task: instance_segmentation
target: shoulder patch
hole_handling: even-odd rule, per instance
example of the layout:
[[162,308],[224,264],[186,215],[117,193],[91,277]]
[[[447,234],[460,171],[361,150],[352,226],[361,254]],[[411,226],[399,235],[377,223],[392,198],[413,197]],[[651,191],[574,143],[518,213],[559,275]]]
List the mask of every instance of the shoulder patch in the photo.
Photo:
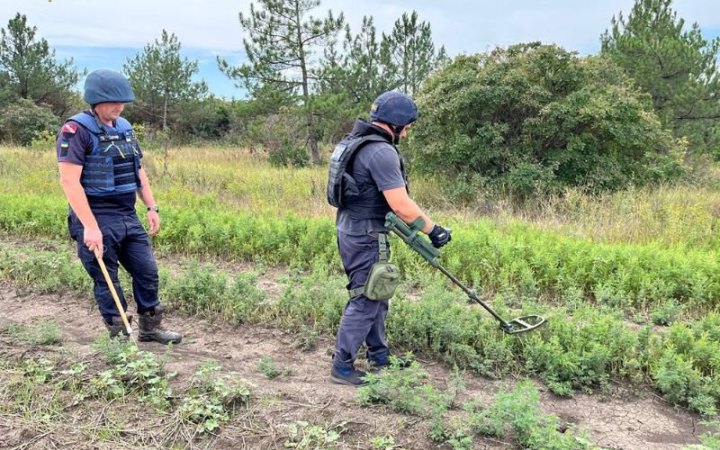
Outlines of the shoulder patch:
[[65,123],[62,129],[62,133],[75,134],[78,128],[78,124],[70,121]]

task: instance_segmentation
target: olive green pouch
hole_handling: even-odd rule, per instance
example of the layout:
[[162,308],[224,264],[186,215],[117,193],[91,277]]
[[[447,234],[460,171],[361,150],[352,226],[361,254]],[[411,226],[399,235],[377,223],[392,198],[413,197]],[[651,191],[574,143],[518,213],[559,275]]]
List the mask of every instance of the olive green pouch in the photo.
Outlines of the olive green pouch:
[[365,285],[349,291],[351,298],[361,294],[365,295],[368,299],[381,301],[390,299],[394,294],[401,281],[399,268],[395,265],[389,262],[389,253],[387,243],[387,234],[383,233],[378,233],[379,253],[379,261],[372,266],[367,280]]

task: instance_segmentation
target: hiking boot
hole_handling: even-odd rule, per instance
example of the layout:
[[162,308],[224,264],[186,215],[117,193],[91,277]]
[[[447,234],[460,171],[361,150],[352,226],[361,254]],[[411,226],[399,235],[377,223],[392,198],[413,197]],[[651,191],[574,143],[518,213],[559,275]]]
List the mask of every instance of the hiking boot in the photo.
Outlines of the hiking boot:
[[[108,330],[110,338],[115,338],[128,339],[129,335],[125,326],[120,316],[112,316],[111,319],[112,324],[108,324],[106,320],[102,320]],[[132,324],[132,316],[127,316],[129,324]]]
[[334,383],[338,384],[358,386],[365,384],[364,378],[367,374],[363,371],[352,368],[337,368],[333,365],[331,372],[330,380]]
[[151,341],[155,341],[164,344],[170,343],[179,344],[182,339],[182,335],[175,332],[165,330],[162,326],[163,307],[160,304],[153,309],[140,314],[139,321],[139,340],[144,342]]

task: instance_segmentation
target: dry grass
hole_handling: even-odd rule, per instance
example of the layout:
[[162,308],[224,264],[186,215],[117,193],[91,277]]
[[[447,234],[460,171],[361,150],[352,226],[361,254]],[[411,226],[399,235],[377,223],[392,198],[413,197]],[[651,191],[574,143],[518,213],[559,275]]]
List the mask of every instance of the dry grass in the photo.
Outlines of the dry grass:
[[[593,240],[597,242],[646,244],[651,242],[696,247],[713,246],[717,238],[717,222],[720,215],[720,190],[709,183],[628,190],[612,194],[593,196],[571,189],[562,195],[519,206],[505,199],[487,198],[480,192],[473,204],[458,206],[444,198],[433,179],[411,178],[412,197],[442,222],[462,223],[487,217],[499,224],[523,222],[538,228]],[[144,161],[160,203],[181,206],[200,196],[219,201],[232,210],[236,209],[276,217],[291,212],[303,217],[334,217],[334,210],[325,201],[326,167],[284,168],[272,167],[263,154],[240,148],[181,147],[170,149],[165,172],[162,150],[146,150]],[[5,192],[63,197],[58,181],[54,152],[14,147],[0,147],[0,189]],[[713,179],[711,172],[706,179]]]

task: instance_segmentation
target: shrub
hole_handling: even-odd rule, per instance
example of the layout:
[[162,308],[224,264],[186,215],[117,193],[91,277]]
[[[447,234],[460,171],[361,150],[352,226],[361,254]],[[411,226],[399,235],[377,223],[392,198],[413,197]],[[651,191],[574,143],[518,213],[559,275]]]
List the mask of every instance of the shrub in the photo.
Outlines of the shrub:
[[60,119],[46,106],[37,105],[30,100],[24,99],[18,99],[16,102],[9,105],[0,112],[0,139],[25,146],[31,145],[32,141],[38,137],[42,136],[44,132],[50,132],[54,134],[58,129],[60,125]]
[[648,97],[633,86],[632,81],[610,62],[596,57],[581,58],[556,46],[531,43],[497,49],[487,54],[460,56],[430,79],[418,100],[423,122],[410,136],[410,147],[407,153],[414,168],[426,173],[443,174],[453,182],[475,186],[483,180],[486,187],[522,198],[536,193],[557,192],[568,186],[581,186],[594,191],[615,190],[632,184],[643,184],[679,175],[683,144],[662,127],[654,113]]

